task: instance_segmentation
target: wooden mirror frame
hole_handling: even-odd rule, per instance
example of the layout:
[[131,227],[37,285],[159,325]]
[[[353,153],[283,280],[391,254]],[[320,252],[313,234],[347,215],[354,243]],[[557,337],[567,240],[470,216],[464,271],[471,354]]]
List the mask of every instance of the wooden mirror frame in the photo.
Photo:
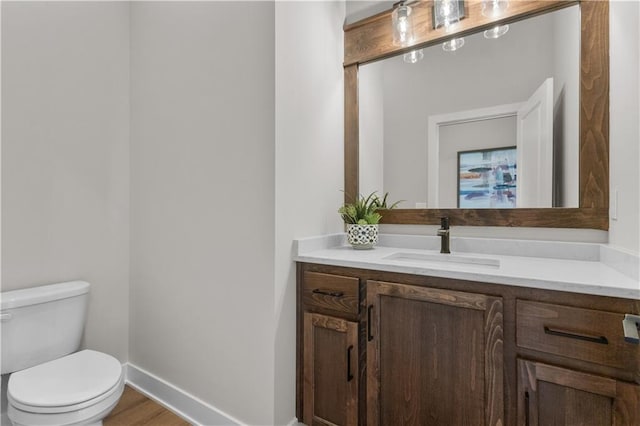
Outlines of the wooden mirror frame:
[[432,30],[432,1],[419,1],[411,4],[413,9],[415,44],[407,49],[393,46],[390,10],[362,20],[344,27],[344,120],[345,202],[352,202],[359,192],[359,134],[358,67],[363,64],[443,42],[448,39],[472,34],[495,26],[513,22],[580,3],[581,10],[579,148],[579,208],[461,209],[397,209],[383,211],[382,224],[413,224],[434,225],[440,223],[440,217],[448,216],[454,226],[501,226],[524,227],[577,228],[608,230],[609,223],[609,0],[568,1],[564,0],[512,0],[506,13],[498,19],[484,18],[481,13],[481,0],[466,0],[467,18],[460,21],[455,32],[445,34],[444,29]]

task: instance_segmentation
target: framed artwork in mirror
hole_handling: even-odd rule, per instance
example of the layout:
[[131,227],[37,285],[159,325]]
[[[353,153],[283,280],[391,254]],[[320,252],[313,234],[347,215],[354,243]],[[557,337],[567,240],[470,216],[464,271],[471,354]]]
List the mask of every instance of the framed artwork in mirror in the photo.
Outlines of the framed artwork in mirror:
[[458,208],[515,208],[517,204],[517,146],[498,148],[458,152],[458,169],[457,190]]

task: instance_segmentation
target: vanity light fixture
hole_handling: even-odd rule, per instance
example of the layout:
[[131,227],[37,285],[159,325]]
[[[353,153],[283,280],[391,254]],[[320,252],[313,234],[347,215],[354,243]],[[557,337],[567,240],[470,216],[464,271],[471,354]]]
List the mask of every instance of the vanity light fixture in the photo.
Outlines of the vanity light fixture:
[[[491,18],[496,18],[504,14],[509,5],[509,0],[482,0],[481,12],[483,16]],[[484,31],[484,37],[488,39],[496,39],[506,34],[509,29],[509,25],[497,25],[491,29]]]
[[508,8],[509,2],[508,0],[483,0],[482,3],[481,12],[483,16],[491,18],[495,18],[501,16],[506,10]]
[[498,25],[491,29],[487,30],[484,31],[484,37],[487,39],[496,39],[502,36],[507,33],[509,29],[509,25]]
[[461,48],[464,44],[465,42],[464,38],[455,38],[443,43],[442,47],[444,51],[448,52],[452,52],[457,50]]
[[465,13],[464,0],[434,0],[432,18],[433,16],[433,28],[436,29],[443,27],[448,31],[452,28],[450,27],[465,17]]
[[412,10],[412,8],[407,5],[408,1],[401,1],[393,5],[394,9],[392,13],[393,37],[393,45],[404,47],[412,45],[414,41]]
[[[465,17],[464,0],[434,0],[432,17],[433,15],[433,29],[444,28],[446,32],[449,32],[455,24]],[[444,51],[450,52],[460,49],[464,44],[464,38],[455,38],[445,42],[442,46]]]
[[423,49],[417,49],[410,52],[404,54],[403,58],[404,62],[412,64],[414,64],[424,58],[424,56]]

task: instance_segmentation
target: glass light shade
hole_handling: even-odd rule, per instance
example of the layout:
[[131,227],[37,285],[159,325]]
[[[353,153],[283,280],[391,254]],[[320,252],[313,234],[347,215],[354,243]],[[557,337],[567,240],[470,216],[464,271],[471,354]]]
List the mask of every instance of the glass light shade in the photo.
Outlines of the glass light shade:
[[459,49],[463,46],[465,42],[464,38],[455,38],[443,43],[442,47],[444,51],[451,52],[455,51]]
[[507,33],[509,29],[509,25],[504,25],[502,26],[497,26],[489,30],[484,31],[484,37],[488,39],[496,39],[502,36]]
[[502,15],[507,9],[509,4],[509,0],[482,0],[482,7],[482,16],[494,18]]
[[413,64],[419,61],[424,58],[424,56],[423,49],[417,49],[405,54],[404,54],[403,58],[404,62],[408,63]]
[[393,41],[394,45],[403,47],[410,46],[414,41],[413,25],[412,10],[410,6],[400,5],[392,12],[393,34]]
[[435,29],[443,27],[448,30],[464,16],[464,7],[459,0],[434,0],[433,11],[433,24]]

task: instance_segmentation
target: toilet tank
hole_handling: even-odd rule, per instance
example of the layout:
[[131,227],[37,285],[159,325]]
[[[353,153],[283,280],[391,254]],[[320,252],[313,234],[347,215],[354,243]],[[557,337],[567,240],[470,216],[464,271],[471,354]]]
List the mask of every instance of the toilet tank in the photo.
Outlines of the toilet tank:
[[77,351],[81,342],[87,311],[90,284],[83,281],[72,281],[0,293],[0,320],[1,356],[0,361],[2,374],[9,373],[37,365]]

